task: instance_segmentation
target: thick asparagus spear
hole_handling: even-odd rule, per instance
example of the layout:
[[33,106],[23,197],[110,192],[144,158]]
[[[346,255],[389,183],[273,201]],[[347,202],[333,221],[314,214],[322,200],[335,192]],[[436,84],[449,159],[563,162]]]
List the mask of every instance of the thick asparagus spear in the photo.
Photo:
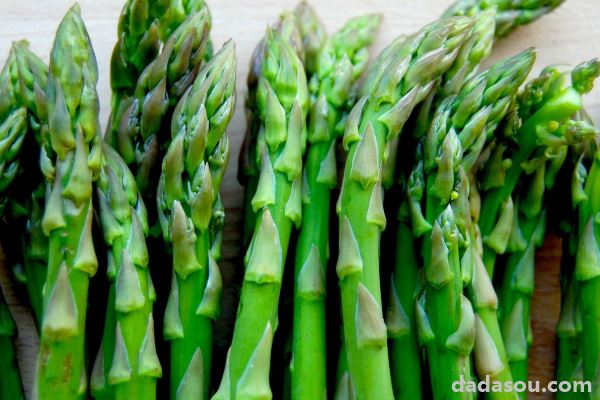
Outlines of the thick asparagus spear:
[[184,96],[177,107],[172,124],[172,142],[163,161],[158,197],[159,216],[165,240],[173,251],[173,279],[165,316],[164,333],[166,339],[171,340],[171,398],[207,399],[209,389],[212,345],[212,320],[219,317],[221,292],[221,275],[211,252],[211,241],[209,227],[222,178],[227,164],[229,152],[229,142],[225,132],[235,107],[235,77],[236,71],[235,48],[232,42],[228,42],[201,70],[193,86]]
[[388,145],[400,133],[405,122],[415,106],[428,95],[435,82],[453,63],[458,50],[471,30],[473,22],[468,18],[449,18],[430,24],[419,32],[407,38],[400,38],[390,45],[390,50],[383,52],[374,64],[383,70],[370,86],[368,96],[361,99],[349,115],[343,142],[348,153],[337,211],[340,221],[339,256],[336,269],[340,281],[344,330],[350,378],[354,384],[357,397],[367,399],[393,398],[388,354],[386,329],[382,314],[379,272],[379,239],[386,222],[382,204],[381,167],[388,155]]
[[[469,355],[475,340],[476,370],[482,379],[486,374],[503,381],[510,379],[495,314],[496,297],[488,277],[482,274],[477,262],[471,273],[462,262],[474,253],[470,246],[471,234],[468,178],[465,172],[470,166],[509,109],[519,87],[531,69],[536,54],[527,50],[492,67],[468,81],[457,95],[444,100],[437,110],[424,144],[423,179],[426,189],[423,194],[424,214],[415,205],[413,213],[413,226],[422,227],[433,226],[432,233],[424,236],[423,249],[426,284],[426,305],[427,317],[434,335],[434,345],[428,348],[434,398],[444,398],[453,382],[470,375]],[[469,301],[462,294],[464,283],[469,285]],[[422,174],[418,163],[414,174]],[[456,394],[458,399],[465,394]]]
[[299,225],[301,217],[301,180],[304,130],[309,98],[305,72],[302,63],[294,51],[278,32],[267,29],[256,97],[261,124],[257,152],[262,158],[260,179],[252,203],[257,216],[257,224],[245,260],[246,268],[234,334],[220,388],[213,398],[218,399],[251,398],[272,398],[269,382],[270,359],[273,334],[277,326],[277,310],[286,256],[293,224]]
[[[39,158],[42,136],[47,136],[48,122],[45,95],[48,69],[40,59],[29,50],[27,41],[13,42],[9,58],[8,73],[9,80],[0,84],[3,100],[2,109],[10,103],[10,99],[26,110],[26,124],[24,138],[19,139],[23,147],[21,164],[30,166],[17,173],[20,180],[19,187],[8,191],[11,199],[5,218],[8,225],[0,235],[5,246],[5,251],[11,262],[19,263],[25,271],[25,283],[31,306],[39,326],[42,315],[42,291],[46,276],[47,252],[47,239],[40,228],[45,198],[45,183],[40,169],[35,167]],[[9,89],[13,94],[6,93]]]
[[17,367],[15,348],[13,340],[17,333],[17,328],[4,298],[1,288],[0,289],[0,365],[2,373],[0,388],[0,400],[25,400],[18,365]]
[[105,240],[109,248],[107,272],[111,281],[103,340],[92,371],[90,386],[95,398],[129,399],[142,397],[152,399],[156,398],[156,380],[161,376],[162,370],[156,352],[153,313],[153,305],[155,294],[148,267],[149,259],[146,243],[148,228],[146,209],[140,194],[137,190],[135,179],[125,163],[115,150],[105,144],[103,150],[104,160],[98,184],[98,196],[100,207],[100,216]]
[[93,206],[92,201],[92,184],[99,174],[102,157],[98,116],[99,103],[96,91],[97,69],[95,57],[78,6],[74,6],[67,13],[59,27],[51,53],[47,93],[48,104],[50,153],[43,146],[40,161],[42,170],[48,182],[47,202],[42,224],[45,233],[50,236],[49,247],[48,273],[44,293],[44,315],[41,330],[41,340],[38,358],[35,390],[39,399],[76,399],[86,392],[86,374],[84,362],[85,325],[89,278],[95,274],[98,264],[92,239]]
[[566,0],[536,0],[526,1],[488,0],[457,0],[453,5],[446,10],[444,16],[459,15],[474,15],[483,10],[496,8],[497,12],[496,17],[496,21],[497,27],[495,33],[496,37],[501,37],[505,36],[521,25],[529,24],[560,6]]
[[297,399],[318,398],[326,393],[325,280],[329,248],[329,209],[331,190],[337,185],[336,160],[336,145],[338,134],[336,127],[340,122],[341,115],[348,103],[351,89],[366,67],[368,60],[367,46],[372,42],[380,22],[378,14],[351,19],[344,27],[325,42],[316,59],[314,73],[310,83],[312,107],[308,129],[308,148],[304,173],[305,178],[303,190],[311,194],[303,204],[303,220],[296,249],[294,310],[292,398]]
[[137,185],[149,205],[156,192],[156,183],[158,179],[157,163],[163,156],[170,137],[163,135],[174,108],[181,97],[192,84],[204,59],[204,52],[208,38],[210,23],[207,8],[201,7],[201,9],[187,17],[168,38],[160,52],[141,73],[135,87],[133,97],[122,99],[117,114],[121,119],[112,123],[117,127],[110,143],[121,155],[128,164],[136,177]]

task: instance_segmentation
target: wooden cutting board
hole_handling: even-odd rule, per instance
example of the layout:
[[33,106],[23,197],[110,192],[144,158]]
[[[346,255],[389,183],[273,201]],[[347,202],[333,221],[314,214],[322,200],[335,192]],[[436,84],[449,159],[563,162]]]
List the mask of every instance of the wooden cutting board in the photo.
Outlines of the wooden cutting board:
[[[226,39],[233,38],[237,45],[238,67],[238,108],[229,130],[233,147],[231,163],[222,187],[223,199],[228,213],[222,264],[225,282],[234,282],[240,277],[239,266],[235,261],[240,252],[241,209],[242,191],[235,178],[237,167],[237,156],[244,130],[243,99],[245,95],[245,80],[250,54],[269,23],[275,21],[282,10],[296,7],[296,0],[209,0],[213,18],[212,38],[217,49]],[[600,55],[600,7],[597,0],[569,0],[560,9],[529,26],[519,29],[508,38],[496,44],[493,55],[488,63],[510,55],[528,47],[537,47],[538,58],[534,73],[549,64],[571,64]],[[336,31],[350,17],[366,13],[382,13],[384,20],[378,39],[373,48],[376,53],[398,35],[410,33],[439,16],[449,4],[450,0],[330,0],[313,3],[330,32]],[[533,306],[534,345],[532,350],[531,379],[551,380],[553,375],[555,342],[554,331],[560,297],[558,289],[558,268],[560,256],[560,242],[551,236],[538,256],[538,268]],[[71,4],[71,0],[0,0],[0,61],[4,62],[12,41],[25,38],[31,41],[31,49],[47,61],[55,30],[61,18]],[[109,59],[116,37],[117,21],[123,1],[117,0],[81,0],[80,4],[97,56],[100,72],[99,91],[102,105],[101,121],[106,121],[109,110]],[[18,340],[21,365],[26,386],[31,385],[37,340],[31,317],[11,294],[5,267],[0,269],[0,282],[6,290],[20,327]],[[587,98],[586,106],[596,122],[600,124],[600,91],[597,87]],[[223,321],[220,329],[229,330],[231,321]],[[530,398],[551,398],[540,394]],[[3,259],[0,254],[0,268]],[[233,286],[229,293],[235,293]]]

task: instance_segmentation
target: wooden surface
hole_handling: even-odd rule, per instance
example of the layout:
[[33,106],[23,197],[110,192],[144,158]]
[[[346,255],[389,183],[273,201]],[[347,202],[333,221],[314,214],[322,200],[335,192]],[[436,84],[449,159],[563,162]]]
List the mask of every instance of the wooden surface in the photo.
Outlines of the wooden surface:
[[[242,191],[235,178],[237,167],[237,156],[244,128],[242,105],[245,94],[244,84],[250,55],[268,23],[275,21],[280,11],[295,7],[296,0],[209,0],[213,16],[212,35],[216,48],[231,36],[237,44],[239,101],[238,109],[230,127],[233,157],[222,188],[223,198],[227,211],[227,221],[223,268],[228,271],[226,279],[231,282],[239,278],[239,268],[234,262],[240,251],[239,246]],[[600,55],[600,6],[597,0],[569,0],[559,10],[530,26],[524,27],[496,45],[491,61],[513,54],[527,47],[537,47],[538,60],[534,69],[535,74],[545,65],[557,63],[571,64]],[[369,12],[382,12],[385,21],[373,51],[378,51],[398,35],[412,32],[436,18],[450,4],[449,0],[328,0],[313,3],[330,33],[338,28],[350,17]],[[46,61],[56,28],[62,16],[71,4],[71,0],[0,0],[0,62],[5,60],[11,41],[26,38],[31,42],[31,48]],[[531,371],[531,379],[549,380],[553,373],[554,336],[553,330],[557,315],[559,296],[557,274],[560,246],[558,240],[550,238],[538,259],[533,325],[535,333]],[[106,121],[109,101],[108,63],[115,40],[117,19],[122,5],[122,0],[81,0],[80,5],[96,51],[100,70],[99,90],[102,104],[101,121]],[[26,384],[30,385],[36,342],[36,336],[31,317],[8,293],[12,300],[13,311],[17,313],[20,327],[19,348]],[[596,89],[587,98],[586,105],[595,121],[600,124],[600,90]],[[6,289],[6,270],[0,274],[0,281]]]

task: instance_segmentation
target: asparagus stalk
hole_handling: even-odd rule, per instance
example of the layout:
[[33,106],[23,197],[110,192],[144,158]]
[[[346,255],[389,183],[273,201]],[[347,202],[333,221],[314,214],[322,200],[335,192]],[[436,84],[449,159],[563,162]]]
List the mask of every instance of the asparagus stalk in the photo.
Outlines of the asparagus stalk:
[[[515,200],[510,198],[517,187],[523,171],[523,166],[529,160],[535,159],[547,152],[551,153],[552,146],[577,143],[589,139],[590,132],[586,130],[570,129],[573,125],[564,124],[582,107],[582,94],[589,90],[596,75],[600,64],[595,60],[576,67],[570,74],[555,67],[546,68],[539,77],[531,81],[518,96],[519,117],[523,123],[514,136],[519,146],[506,159],[501,148],[499,155],[490,160],[490,172],[483,172],[493,177],[482,184],[481,199],[481,217],[478,224],[485,245],[483,258],[489,275],[493,277],[496,258],[497,254],[504,254],[508,245],[508,236],[496,234],[500,232],[511,232],[513,219],[507,211],[507,205]],[[572,83],[568,82],[572,74]]]
[[270,359],[273,334],[277,326],[277,310],[286,256],[293,224],[299,225],[301,217],[301,181],[304,128],[309,99],[305,73],[301,61],[288,43],[278,32],[268,29],[265,41],[256,97],[261,125],[256,151],[262,158],[260,179],[252,203],[257,216],[256,228],[245,258],[246,267],[232,343],[220,387],[212,399],[257,398],[272,398],[269,382]]
[[294,15],[297,21],[301,37],[304,56],[304,64],[305,70],[309,78],[319,70],[319,60],[323,45],[325,45],[327,38],[327,34],[324,26],[312,7],[305,1],[301,1],[294,11]]
[[[535,250],[543,244],[546,228],[546,191],[552,188],[556,174],[562,167],[566,159],[568,148],[566,142],[556,141],[549,145],[542,155],[531,160],[523,165],[525,172],[531,176],[514,195],[516,204],[514,206],[509,203],[509,207],[515,207],[513,222],[510,231],[513,235],[509,238],[503,271],[503,278],[500,294],[500,321],[511,367],[515,380],[526,380],[528,371],[528,352],[532,339],[531,334],[530,303],[534,288],[535,260]],[[585,121],[570,120],[559,130],[568,131],[557,136],[577,138],[594,138],[597,131]]]
[[[535,53],[529,49],[496,65],[468,81],[457,95],[444,100],[437,110],[424,144],[423,171],[418,164],[414,174],[423,174],[422,178],[412,178],[413,182],[422,181],[426,189],[423,194],[424,214],[417,202],[412,213],[414,225],[424,232],[431,225],[432,233],[424,236],[423,245],[426,285],[426,310],[429,323],[435,336],[433,345],[428,352],[434,397],[443,399],[452,383],[470,375],[469,355],[475,343],[476,370],[482,379],[487,375],[502,381],[511,380],[496,319],[497,298],[489,279],[481,269],[470,243],[472,239],[469,199],[469,183],[466,172],[509,109],[518,88],[525,79],[533,64]],[[462,295],[463,285],[468,285],[469,300]],[[458,393],[457,398],[465,395]]]
[[[581,333],[581,321],[578,302],[577,283],[575,276],[575,265],[579,234],[577,206],[586,199],[584,188],[591,159],[597,150],[597,146],[594,142],[591,146],[585,146],[570,151],[569,158],[570,163],[569,168],[564,168],[558,178],[558,184],[551,195],[553,200],[549,206],[553,218],[560,217],[558,227],[562,237],[563,247],[561,262],[561,305],[560,316],[556,329],[558,340],[556,370],[556,380],[574,382],[583,380],[582,360],[578,337]],[[571,397],[576,398],[586,398],[586,393],[574,394],[557,394],[557,399],[564,400]],[[570,207],[565,207],[566,200]],[[570,195],[567,199],[566,192]],[[591,124],[591,120],[587,120]]]
[[337,211],[340,221],[339,257],[336,267],[341,289],[343,321],[349,371],[358,398],[370,399],[393,398],[387,346],[387,334],[382,315],[379,270],[379,240],[381,231],[385,226],[385,216],[383,211],[380,169],[388,155],[387,146],[401,132],[403,125],[415,106],[428,95],[435,82],[454,62],[458,50],[472,29],[472,20],[467,18],[451,18],[438,21],[429,25],[410,37],[398,39],[389,46],[393,51],[384,51],[374,65],[382,67],[382,73],[374,79],[367,97],[363,97],[352,110],[348,118],[343,142],[348,153]]
[[[415,315],[415,305],[421,289],[422,272],[419,256],[415,251],[416,245],[410,221],[409,207],[405,197],[400,206],[397,225],[394,266],[394,270],[391,277],[388,307],[386,311],[386,320],[388,335],[390,339],[390,359],[393,388],[396,399],[413,399],[417,400],[423,398],[421,369],[425,367],[421,365],[421,351],[419,345]],[[414,183],[406,184],[412,191],[420,189]]]
[[[421,361],[414,316],[415,302],[417,294],[420,259],[415,253],[413,235],[408,218],[409,206],[405,198],[400,207],[396,237],[395,256],[395,266],[392,278],[388,314],[388,333],[390,337],[392,373],[395,394],[397,398],[418,399],[422,398],[421,385]],[[452,66],[441,78],[435,90],[431,92],[427,99],[419,105],[419,110],[415,118],[415,125],[412,137],[405,140],[402,146],[406,149],[403,153],[405,160],[415,160],[415,154],[409,149],[414,147],[406,144],[425,136],[431,122],[432,112],[444,98],[456,94],[464,83],[477,69],[481,61],[489,55],[493,42],[495,23],[495,11],[491,10],[479,14],[468,39],[462,46],[457,57]],[[392,151],[383,170],[383,185],[388,188],[392,185],[396,168],[396,151]],[[422,196],[423,188],[418,181],[412,181],[409,186],[414,196]],[[402,188],[404,192],[408,188]]]
[[[579,336],[583,370],[583,380],[592,382],[592,390],[588,398],[595,399],[600,398],[600,392],[598,388],[598,352],[600,348],[600,331],[598,327],[599,311],[595,298],[598,292],[598,285],[599,281],[597,271],[599,265],[598,230],[598,224],[595,217],[600,209],[598,195],[598,179],[600,175],[600,159],[597,149],[589,165],[587,177],[582,174],[578,177],[582,180],[573,182],[578,196],[573,198],[579,214],[578,227],[578,239],[575,262],[574,276],[577,286],[577,303],[580,311],[581,321],[581,332]],[[600,72],[596,63],[596,68],[588,72],[594,77]],[[590,85],[584,89],[591,89]]]
[[520,26],[530,23],[552,11],[563,3],[566,0],[543,0],[521,1],[493,0],[457,0],[453,5],[448,8],[444,14],[445,16],[458,15],[467,15],[471,16],[475,15],[481,11],[496,8],[497,12],[496,17],[496,23],[497,27],[495,33],[496,37],[504,37]]
[[158,179],[157,161],[163,157],[169,138],[164,136],[165,126],[170,120],[174,107],[185,92],[193,83],[199,68],[203,61],[210,25],[209,15],[206,7],[201,9],[187,17],[168,38],[160,52],[141,73],[135,87],[133,97],[123,98],[116,113],[121,119],[112,121],[116,128],[111,144],[128,164],[136,177],[137,185],[147,203],[151,204],[152,199],[156,192],[156,183]]
[[[42,312],[42,291],[46,276],[47,252],[47,239],[40,228],[44,204],[45,184],[40,169],[31,167],[13,174],[20,179],[19,189],[9,189],[7,194],[11,199],[5,218],[7,225],[6,230],[2,230],[2,241],[5,245],[5,251],[11,262],[17,263],[23,267],[26,279],[25,283],[30,303],[39,326],[41,322]],[[20,157],[22,165],[35,165],[39,157],[42,136],[47,135],[48,123],[45,96],[48,69],[40,59],[29,50],[27,41],[13,42],[7,66],[7,75],[2,74],[5,79],[0,85],[3,99],[2,109],[11,103],[17,104],[26,110],[26,120],[22,138],[16,140],[21,144],[13,143],[14,147],[20,145],[24,148]],[[3,110],[0,114],[6,114]],[[11,140],[9,135],[6,139]]]
[[129,399],[142,397],[152,399],[156,398],[156,380],[161,376],[162,370],[156,351],[153,315],[153,305],[155,294],[148,267],[149,261],[146,239],[149,230],[146,209],[133,177],[126,164],[114,149],[105,144],[103,150],[104,160],[98,184],[98,199],[100,206],[100,215],[105,241],[109,248],[107,273],[111,282],[103,340],[92,371],[90,386],[95,398]]
[[156,7],[162,0],[127,0],[121,12],[118,24],[117,41],[112,53],[110,68],[110,83],[112,92],[111,105],[111,120],[108,126],[105,140],[117,149],[118,134],[123,115],[127,108],[127,104],[133,99],[137,82],[142,72],[157,56],[160,48],[159,27],[159,22],[156,18]]
[[[245,105],[247,121],[246,132],[239,157],[238,181],[245,187],[244,202],[244,227],[242,244],[245,248],[251,239],[256,223],[256,214],[251,203],[258,185],[261,160],[257,144],[261,123],[259,116],[257,100],[257,90],[265,49],[265,39],[263,38],[256,47],[251,58],[249,73],[247,79],[248,92]],[[304,44],[297,18],[292,13],[283,13],[277,24],[273,27],[294,50],[301,61],[304,56]],[[301,3],[297,13],[303,14],[302,18],[307,21],[303,23],[307,25],[317,18],[309,4]]]
[[211,252],[210,224],[219,189],[229,156],[229,142],[225,132],[235,107],[235,75],[236,71],[235,50],[233,43],[229,41],[202,69],[192,87],[181,100],[173,117],[172,130],[172,142],[163,161],[158,198],[159,217],[165,240],[173,251],[173,276],[171,290],[165,314],[164,329],[165,338],[171,341],[171,398],[207,399],[209,389],[212,343],[212,321],[218,318],[220,310],[221,288],[221,275]]
[[14,76],[17,68],[16,60],[16,56],[12,50],[7,61],[0,74],[0,190],[0,215],[4,214],[4,209],[9,199],[6,193],[8,189],[20,171],[20,155],[25,139],[25,135],[27,131],[27,110],[25,106],[20,106],[15,93],[16,89],[13,83]]
[[15,348],[13,340],[17,333],[17,328],[11,314],[0,287],[0,355],[0,366],[2,373],[2,383],[0,386],[0,400],[25,400],[19,370],[17,364]]
[[43,147],[40,162],[42,170],[48,182],[46,207],[41,226],[49,237],[48,273],[44,291],[44,313],[37,367],[35,390],[38,399],[73,399],[81,397],[86,391],[86,374],[84,360],[85,323],[89,280],[95,273],[98,265],[91,234],[93,217],[92,184],[99,174],[102,156],[100,141],[98,114],[99,105],[96,91],[97,69],[95,57],[78,6],[74,6],[68,12],[59,26],[51,54],[47,89],[50,151]]
[[331,190],[337,185],[336,161],[335,157],[337,137],[336,127],[339,123],[342,112],[348,103],[351,89],[366,67],[368,60],[367,46],[372,42],[380,22],[380,15],[368,15],[350,20],[344,27],[325,42],[316,60],[315,72],[310,83],[312,107],[308,129],[308,148],[304,173],[305,178],[303,189],[310,194],[303,203],[303,221],[296,248],[294,302],[292,399],[320,398],[326,391],[325,287],[326,266],[329,258],[329,209]]

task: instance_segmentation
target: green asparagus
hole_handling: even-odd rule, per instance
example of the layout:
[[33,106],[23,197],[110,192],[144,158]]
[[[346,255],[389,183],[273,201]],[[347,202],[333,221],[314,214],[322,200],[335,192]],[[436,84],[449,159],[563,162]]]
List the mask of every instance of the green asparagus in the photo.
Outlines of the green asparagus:
[[87,383],[84,358],[85,323],[89,280],[96,272],[98,264],[92,238],[93,206],[92,201],[93,181],[98,177],[102,160],[98,115],[99,104],[96,91],[97,67],[95,56],[77,5],[69,10],[59,26],[51,53],[47,90],[50,152],[44,145],[40,159],[41,169],[48,182],[46,206],[41,226],[49,238],[48,273],[44,291],[44,314],[41,329],[41,338],[37,366],[35,389],[38,399],[77,399],[85,393]]
[[111,282],[103,338],[91,375],[90,385],[92,393],[96,399],[129,399],[142,397],[150,399],[156,398],[156,380],[161,376],[162,370],[156,351],[153,315],[153,303],[156,295],[148,267],[149,258],[145,240],[149,230],[146,209],[132,174],[125,163],[115,150],[105,144],[103,148],[104,160],[98,184],[98,197],[101,223],[105,240],[109,249],[107,274]]
[[269,379],[271,348],[274,331],[277,327],[277,313],[284,266],[293,224],[299,225],[301,218],[301,183],[305,122],[309,99],[305,73],[301,61],[290,45],[278,32],[267,29],[256,97],[261,124],[256,153],[261,155],[260,177],[252,203],[257,216],[256,228],[245,258],[246,268],[234,334],[221,384],[213,399],[256,398],[272,398]]
[[11,314],[0,287],[0,355],[0,366],[2,373],[2,378],[0,388],[0,400],[24,400],[25,398],[18,366],[17,367],[15,347],[13,340],[17,333],[17,328]]
[[117,149],[118,134],[123,116],[128,104],[134,96],[137,82],[142,72],[156,57],[160,48],[159,29],[155,13],[157,5],[166,0],[127,0],[121,12],[118,24],[117,42],[113,50],[110,67],[110,81],[112,93],[111,110],[111,118],[105,140]]
[[[394,392],[397,398],[416,399],[422,398],[421,381],[421,366],[414,311],[417,294],[420,259],[414,249],[414,242],[408,218],[408,204],[403,196],[396,233],[395,264],[390,291],[389,307],[387,317],[391,351],[392,380],[394,385]],[[438,85],[419,106],[412,137],[404,138],[401,155],[408,166],[416,158],[412,141],[424,137],[429,127],[431,116],[431,110],[436,108],[443,99],[457,93],[467,78],[476,71],[481,61],[489,55],[493,43],[494,21],[494,10],[480,13],[468,40],[461,47],[452,67],[442,76]],[[383,185],[388,188],[392,185],[396,171],[397,150],[392,150],[383,171]],[[423,189],[418,186],[418,182],[411,182],[413,196],[419,196]],[[403,186],[400,190],[404,193],[408,188]],[[395,147],[401,143],[397,140]]]
[[[265,39],[263,38],[256,47],[250,61],[250,68],[247,80],[248,92],[245,105],[247,121],[246,132],[239,157],[238,181],[245,187],[244,200],[244,227],[242,244],[244,248],[248,245],[253,233],[256,222],[256,214],[251,203],[258,185],[261,160],[260,154],[257,150],[257,142],[261,125],[256,97],[259,78],[265,50]],[[273,27],[294,50],[300,59],[304,58],[304,50],[302,36],[298,22],[295,16],[290,13],[283,13],[277,24]],[[305,4],[303,13],[308,14],[304,18],[311,22],[315,17],[311,7]]]
[[[428,321],[435,336],[433,345],[428,346],[428,352],[434,397],[443,399],[454,381],[470,376],[469,356],[474,344],[475,368],[481,379],[488,375],[497,380],[511,380],[496,318],[497,297],[470,243],[472,236],[469,199],[469,180],[466,173],[481,151],[487,139],[493,137],[494,131],[514,101],[518,87],[525,79],[533,64],[535,52],[527,50],[492,67],[468,81],[456,96],[449,97],[440,104],[424,142],[423,165],[417,164],[412,182],[420,182],[426,189],[423,194],[423,207],[416,203],[412,208],[413,226],[425,232],[432,226],[431,234],[425,235],[422,243],[426,281],[426,309]],[[462,295],[463,285],[467,286],[468,300]],[[456,399],[465,395],[457,393]]]
[[[589,398],[594,399],[600,398],[600,392],[598,384],[598,355],[600,348],[599,310],[597,304],[598,283],[600,282],[597,271],[600,264],[598,241],[598,224],[596,216],[600,210],[597,185],[600,171],[600,160],[598,152],[595,153],[588,169],[587,177],[582,174],[579,178],[584,178],[585,182],[574,181],[574,185],[579,187],[578,197],[574,199],[579,214],[578,227],[578,243],[576,252],[574,276],[577,284],[577,301],[581,316],[580,353],[582,355],[583,379],[592,383],[592,391]],[[595,64],[586,64],[587,70],[583,75],[596,76],[600,73],[600,65],[597,61]],[[583,92],[591,89],[591,85],[587,84],[580,87]]]
[[229,152],[229,142],[225,132],[235,107],[235,77],[236,71],[235,48],[232,42],[228,42],[202,69],[192,87],[184,96],[176,108],[172,124],[172,140],[163,162],[158,195],[159,218],[165,240],[172,249],[173,259],[173,276],[171,290],[165,314],[164,329],[165,338],[171,341],[171,398],[186,399],[207,399],[210,381],[212,341],[212,321],[219,317],[221,292],[221,275],[212,254],[209,227],[220,184],[227,164]]
[[566,0],[533,0],[527,1],[519,0],[515,1],[501,0],[457,0],[453,5],[446,10],[444,16],[459,15],[474,15],[483,10],[496,8],[497,12],[496,17],[496,23],[497,27],[495,33],[496,37],[503,37],[509,34],[518,27],[532,22],[552,11],[563,3]]
[[336,159],[337,127],[340,122],[341,115],[348,103],[352,88],[365,69],[368,62],[367,47],[373,40],[380,22],[379,15],[368,15],[350,20],[342,29],[327,40],[319,52],[310,85],[312,104],[308,128],[308,146],[304,176],[303,190],[307,193],[302,210],[303,220],[296,249],[295,272],[292,395],[293,399],[318,398],[326,393],[325,288],[326,267],[329,257],[329,209],[331,190],[337,185]]
[[45,184],[40,168],[30,167],[37,164],[42,143],[42,136],[47,135],[48,123],[45,96],[48,69],[40,59],[29,50],[27,41],[14,42],[9,59],[9,81],[3,81],[1,91],[10,90],[13,95],[5,94],[3,108],[9,103],[13,102],[26,110],[26,118],[23,138],[19,139],[22,144],[21,164],[28,167],[18,173],[20,187],[9,190],[10,203],[4,217],[8,225],[0,235],[9,262],[18,264],[23,268],[26,287],[31,306],[39,326],[42,314],[42,290],[46,278],[47,250],[47,239],[40,228],[45,198]]
[[148,204],[153,204],[152,197],[156,194],[157,162],[163,157],[169,138],[163,134],[176,104],[194,81],[199,67],[204,59],[204,52],[208,38],[210,23],[207,9],[202,7],[199,11],[192,14],[171,34],[160,52],[141,73],[135,87],[133,97],[123,98],[119,106],[120,110],[115,114],[122,118],[112,123],[117,128],[110,143],[121,155],[128,164],[136,177],[138,188]]
[[341,192],[336,209],[340,220],[339,253],[336,269],[340,281],[343,321],[350,378],[354,384],[357,398],[370,399],[393,398],[387,346],[387,335],[382,313],[379,272],[379,239],[386,222],[384,212],[380,168],[388,154],[388,146],[400,132],[415,106],[429,94],[436,80],[450,68],[457,54],[457,50],[467,38],[473,26],[472,19],[459,17],[441,20],[429,25],[410,37],[398,39],[389,46],[393,51],[384,51],[375,62],[375,66],[381,66],[381,73],[370,76],[368,97],[363,97],[349,114],[343,141],[345,148],[348,152]]
[[316,14],[314,10],[306,1],[302,1],[295,9],[294,14],[296,18],[301,36],[302,44],[304,55],[304,62],[305,70],[309,78],[317,72],[320,54],[323,51],[322,48],[325,44],[327,39],[327,34],[322,22]]

